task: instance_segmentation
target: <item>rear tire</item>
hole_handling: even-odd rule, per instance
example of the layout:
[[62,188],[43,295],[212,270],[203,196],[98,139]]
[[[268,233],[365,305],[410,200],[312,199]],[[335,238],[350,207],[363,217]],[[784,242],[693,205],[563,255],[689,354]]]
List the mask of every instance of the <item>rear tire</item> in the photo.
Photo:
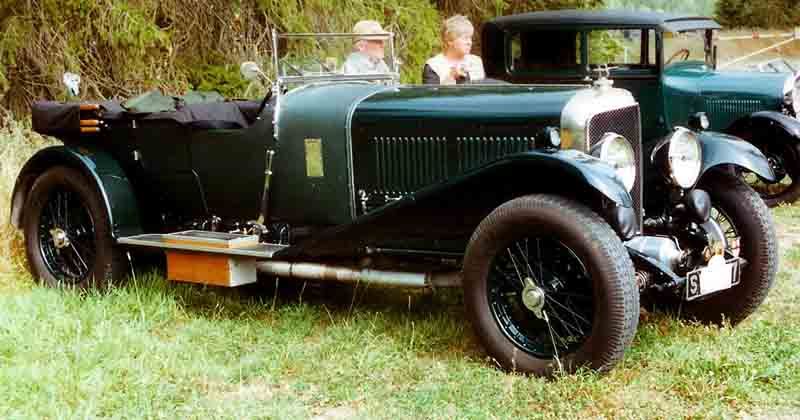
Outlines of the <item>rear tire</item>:
[[68,167],[58,166],[47,170],[36,179],[26,201],[23,224],[27,256],[32,274],[37,280],[50,287],[72,287],[84,290],[92,288],[104,289],[114,280],[121,280],[126,271],[124,256],[115,246],[110,231],[110,225],[105,205],[99,192],[93,187],[93,183],[77,170]]
[[[471,238],[464,259],[464,288],[466,312],[480,340],[487,351],[503,368],[546,377],[558,372],[560,363],[568,373],[584,365],[602,371],[611,369],[623,356],[636,331],[639,313],[639,295],[634,279],[633,265],[619,238],[601,217],[583,205],[563,198],[545,195],[531,195],[512,200],[500,206],[482,221]],[[532,284],[542,293],[547,322],[523,300],[523,284]]]

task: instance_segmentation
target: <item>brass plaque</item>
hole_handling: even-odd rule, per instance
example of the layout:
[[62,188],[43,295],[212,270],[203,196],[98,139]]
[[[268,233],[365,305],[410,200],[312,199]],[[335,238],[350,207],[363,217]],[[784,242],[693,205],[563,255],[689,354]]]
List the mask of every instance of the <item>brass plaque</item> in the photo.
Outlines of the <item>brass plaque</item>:
[[322,142],[321,138],[307,138],[305,141],[305,147],[306,167],[307,177],[324,177],[324,172],[322,150]]

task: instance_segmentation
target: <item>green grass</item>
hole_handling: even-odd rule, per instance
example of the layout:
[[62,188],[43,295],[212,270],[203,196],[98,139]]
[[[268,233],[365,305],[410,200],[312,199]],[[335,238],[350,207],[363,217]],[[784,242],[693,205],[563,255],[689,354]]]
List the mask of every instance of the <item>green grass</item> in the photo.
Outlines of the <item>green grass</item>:
[[[500,372],[484,355],[463,316],[459,292],[436,293],[343,286],[303,287],[289,280],[283,280],[276,294],[272,285],[238,291],[166,283],[157,274],[139,274],[137,281],[102,295],[85,295],[35,286],[26,274],[8,274],[0,293],[0,409],[0,418],[59,417],[150,417],[293,418],[338,413],[363,418],[411,418],[610,417],[643,418],[771,416],[797,413],[800,408],[800,289],[795,271],[800,265],[800,247],[784,250],[778,282],[762,309],[738,327],[719,329],[683,323],[657,314],[644,316],[634,343],[622,364],[606,376],[585,373],[549,381]],[[774,212],[783,232],[800,228],[798,207],[782,207]]]

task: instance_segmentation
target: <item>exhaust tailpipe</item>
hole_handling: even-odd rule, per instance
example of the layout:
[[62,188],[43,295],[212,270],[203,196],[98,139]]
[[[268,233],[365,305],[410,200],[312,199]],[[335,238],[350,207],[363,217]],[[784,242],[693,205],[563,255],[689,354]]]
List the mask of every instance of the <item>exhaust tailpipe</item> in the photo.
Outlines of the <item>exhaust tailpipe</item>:
[[257,263],[257,270],[261,273],[281,277],[290,277],[308,280],[325,281],[334,281],[350,283],[360,282],[390,286],[409,287],[461,287],[461,271],[456,271],[440,273],[431,272],[425,273],[377,270],[366,268],[355,268],[314,263],[294,263],[282,261],[265,261]]

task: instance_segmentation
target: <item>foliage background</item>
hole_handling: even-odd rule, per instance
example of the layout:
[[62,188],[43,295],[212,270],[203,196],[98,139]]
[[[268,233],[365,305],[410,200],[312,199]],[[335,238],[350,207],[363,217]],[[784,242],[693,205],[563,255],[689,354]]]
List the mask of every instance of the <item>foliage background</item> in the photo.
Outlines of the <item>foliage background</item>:
[[800,3],[796,0],[763,0],[755,2],[748,0],[718,0],[716,6],[716,15],[720,23],[726,27],[751,27],[774,28],[786,28],[800,26]]
[[710,16],[714,14],[716,0],[606,0],[606,4],[609,8],[622,9],[648,10],[672,13],[685,13],[703,16]]
[[403,79],[407,82],[419,82],[423,62],[439,48],[439,32],[442,18],[457,13],[467,14],[478,25],[485,19],[502,14],[551,8],[602,6],[602,0],[234,0],[0,0],[0,105],[19,115],[26,114],[30,103],[34,98],[65,99],[59,76],[66,71],[76,72],[82,75],[82,94],[84,98],[128,97],[148,89],[159,88],[167,92],[181,92],[187,89],[216,89],[226,96],[242,95],[247,83],[238,75],[238,62],[255,59],[268,68],[271,46],[271,30],[290,32],[348,31],[358,19],[376,19],[398,34],[397,44],[404,63]]
[[238,63],[247,60],[260,61],[268,70],[271,51],[271,30],[290,32],[313,31],[348,31],[358,19],[377,19],[398,35],[398,50],[404,63],[403,81],[419,83],[421,66],[429,56],[439,50],[440,25],[443,18],[459,13],[467,15],[478,28],[483,21],[499,15],[549,9],[605,7],[654,10],[709,15],[714,14],[727,27],[787,27],[800,25],[800,4],[795,0],[766,0],[759,2],[742,0],[368,0],[0,0],[0,105],[19,116],[26,116],[30,102],[36,98],[65,99],[60,77],[66,70],[82,74],[82,99],[102,99],[131,96],[156,87],[170,93],[179,93],[189,89],[216,90],[228,97],[243,95],[247,85],[238,74]]

